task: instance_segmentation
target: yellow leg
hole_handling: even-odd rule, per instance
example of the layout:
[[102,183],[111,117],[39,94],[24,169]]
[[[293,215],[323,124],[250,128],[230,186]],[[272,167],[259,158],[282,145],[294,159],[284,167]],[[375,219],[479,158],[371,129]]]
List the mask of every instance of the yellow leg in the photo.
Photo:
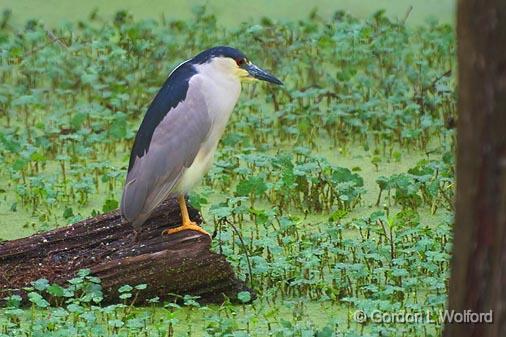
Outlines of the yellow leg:
[[178,197],[178,202],[180,207],[182,219],[182,225],[178,227],[164,230],[162,234],[170,235],[181,231],[188,230],[192,230],[197,231],[206,235],[210,236],[210,234],[208,233],[194,222],[190,220],[185,200],[183,195]]

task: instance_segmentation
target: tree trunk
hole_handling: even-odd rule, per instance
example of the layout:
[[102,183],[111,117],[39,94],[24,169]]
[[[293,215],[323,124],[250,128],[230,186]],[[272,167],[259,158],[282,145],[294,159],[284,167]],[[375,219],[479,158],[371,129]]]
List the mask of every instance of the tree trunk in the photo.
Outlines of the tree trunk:
[[448,337],[473,337],[506,336],[506,171],[506,0],[459,0],[458,5],[458,62],[459,70],[457,180],[457,192],[452,269],[449,287],[449,310],[462,313],[469,309],[474,313],[487,313],[492,309],[493,317],[493,324],[446,324],[444,335]]
[[[136,301],[140,303],[157,296],[162,300],[167,299],[169,293],[200,296],[202,302],[223,302],[225,294],[228,298],[234,299],[239,291],[248,290],[242,282],[237,280],[231,267],[224,256],[209,251],[211,239],[205,235],[194,231],[184,231],[167,236],[160,233],[168,227],[179,225],[181,220],[177,202],[173,198],[162,203],[146,223],[135,242],[132,227],[121,219],[118,210],[79,222],[69,226],[26,238],[0,243],[0,299],[13,292],[18,292],[32,281],[42,278],[63,285],[66,280],[73,278],[78,270],[88,268],[93,274],[101,279],[105,303],[119,302],[117,289],[123,285],[148,284],[148,288],[140,293]],[[190,208],[190,217],[195,220],[201,220],[197,212]]]

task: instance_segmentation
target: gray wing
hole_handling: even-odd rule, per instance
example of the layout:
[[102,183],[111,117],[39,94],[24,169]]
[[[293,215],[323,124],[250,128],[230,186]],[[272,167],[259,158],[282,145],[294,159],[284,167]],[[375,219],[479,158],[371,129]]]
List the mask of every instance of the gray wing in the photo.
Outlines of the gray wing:
[[208,111],[205,99],[200,88],[200,79],[195,75],[190,81],[186,98],[176,106],[170,110],[155,129],[147,152],[141,157],[136,156],[127,177],[120,207],[122,215],[135,227],[141,226],[150,215],[153,210],[166,198],[177,184],[185,169],[191,166],[202,144],[207,137],[212,123]]

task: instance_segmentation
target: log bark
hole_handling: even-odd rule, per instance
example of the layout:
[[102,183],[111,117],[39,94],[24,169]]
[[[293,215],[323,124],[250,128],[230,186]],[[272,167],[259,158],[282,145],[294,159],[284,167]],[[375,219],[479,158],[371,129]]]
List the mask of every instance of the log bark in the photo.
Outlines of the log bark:
[[[162,300],[170,298],[169,293],[198,296],[203,303],[221,303],[226,297],[234,299],[239,291],[252,291],[236,278],[231,267],[224,256],[209,251],[211,239],[205,235],[194,231],[184,231],[170,235],[161,235],[162,231],[169,227],[179,225],[181,220],[179,208],[175,199],[169,199],[160,205],[144,226],[135,241],[133,228],[122,219],[118,210],[81,221],[72,225],[24,238],[0,243],[0,299],[14,292],[18,292],[32,281],[43,278],[61,285],[75,276],[80,269],[90,269],[93,275],[101,279],[105,303],[119,302],[118,288],[126,284],[132,285],[147,284],[148,288],[139,293],[136,301],[140,304],[151,298],[158,296]],[[195,221],[202,222],[198,212],[190,207],[190,216]]]
[[474,336],[479,337],[506,336],[506,115],[506,2],[502,0],[459,0],[458,5],[458,53],[459,81],[457,134],[458,138],[457,161],[457,190],[452,267],[449,289],[449,310],[458,313],[472,312],[476,314],[492,312],[493,323],[470,324],[447,322],[444,333],[445,337],[461,337]]

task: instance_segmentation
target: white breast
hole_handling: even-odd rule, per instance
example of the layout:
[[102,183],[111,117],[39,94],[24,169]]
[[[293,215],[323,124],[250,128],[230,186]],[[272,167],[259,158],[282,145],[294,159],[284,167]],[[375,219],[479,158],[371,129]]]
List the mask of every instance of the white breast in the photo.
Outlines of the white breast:
[[227,70],[230,67],[229,60],[217,59],[209,63],[196,66],[201,82],[209,113],[212,121],[212,125],[207,138],[203,143],[198,153],[191,166],[185,171],[175,190],[180,193],[187,193],[195,186],[208,171],[211,166],[218,143],[240,94],[241,86],[239,78]]

